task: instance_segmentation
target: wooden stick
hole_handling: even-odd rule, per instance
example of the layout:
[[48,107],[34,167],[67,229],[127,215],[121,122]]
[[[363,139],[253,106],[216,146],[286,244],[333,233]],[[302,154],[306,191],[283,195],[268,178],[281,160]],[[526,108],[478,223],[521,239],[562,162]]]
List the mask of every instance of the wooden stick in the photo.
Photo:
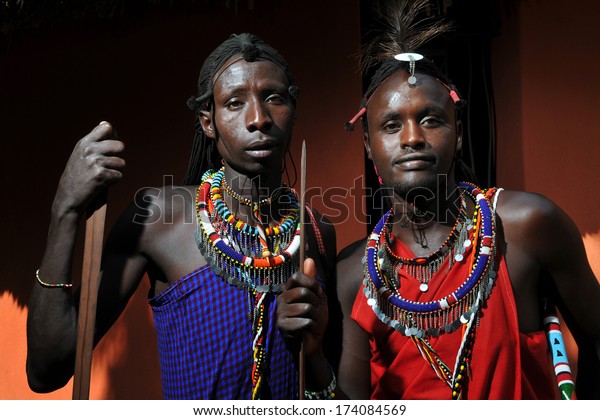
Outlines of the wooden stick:
[[88,210],[88,216],[86,222],[84,251],[80,295],[80,302],[78,314],[78,325],[74,376],[73,395],[73,400],[89,400],[89,394],[91,374],[91,363],[93,348],[97,300],[105,220],[107,204],[105,191],[94,201]]
[[[301,174],[300,197],[300,239],[299,262],[299,270],[302,274],[304,271],[305,249],[305,210],[306,204],[305,200],[306,184],[306,144],[304,140],[302,144],[301,165]],[[304,338],[303,338],[300,349],[299,360],[299,399],[304,400],[305,381]]]

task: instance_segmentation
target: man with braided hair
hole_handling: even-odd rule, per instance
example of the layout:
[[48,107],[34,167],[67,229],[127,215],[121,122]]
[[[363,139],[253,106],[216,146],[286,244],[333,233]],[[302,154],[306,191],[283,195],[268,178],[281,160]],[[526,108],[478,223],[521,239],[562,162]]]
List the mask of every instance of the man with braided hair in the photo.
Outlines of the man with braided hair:
[[[313,385],[306,393],[308,398],[401,399],[551,399],[560,396],[550,363],[542,312],[542,299],[549,297],[558,305],[579,346],[577,391],[579,399],[600,397],[600,287],[587,260],[579,231],[567,215],[547,198],[527,192],[479,189],[458,167],[457,162],[462,145],[462,124],[459,118],[462,101],[456,89],[417,52],[418,45],[402,40],[403,49],[379,56],[378,66],[356,117],[350,121],[350,125],[362,118],[366,151],[392,204],[367,239],[359,241],[340,251],[337,270],[338,292],[343,313],[343,347],[338,379],[329,370],[319,342],[323,325],[316,297],[317,285],[311,279],[293,279],[279,298],[279,322],[290,338],[304,334],[308,377]],[[572,398],[568,385],[570,372],[563,355],[552,348],[552,354],[563,358],[555,365],[563,398]],[[368,54],[377,54],[372,45]]]
[[[276,325],[276,296],[290,276],[318,278],[323,286],[333,278],[335,254],[335,233],[331,225],[308,219],[304,275],[298,272],[300,236],[299,201],[295,192],[282,182],[281,175],[296,116],[296,97],[298,91],[285,61],[277,51],[252,34],[232,35],[206,59],[199,75],[198,94],[187,102],[194,111],[197,131],[184,186],[144,190],[117,221],[108,238],[103,255],[97,310],[95,344],[101,339],[120,314],[146,272],[151,285],[150,299],[158,340],[163,396],[169,399],[297,399],[298,387],[295,355],[286,347]],[[48,241],[29,306],[27,373],[31,389],[45,393],[65,385],[73,373],[77,307],[69,282],[77,225],[87,206],[105,187],[121,179],[123,143],[115,139],[112,125],[104,121],[78,142],[62,176],[53,205]]]

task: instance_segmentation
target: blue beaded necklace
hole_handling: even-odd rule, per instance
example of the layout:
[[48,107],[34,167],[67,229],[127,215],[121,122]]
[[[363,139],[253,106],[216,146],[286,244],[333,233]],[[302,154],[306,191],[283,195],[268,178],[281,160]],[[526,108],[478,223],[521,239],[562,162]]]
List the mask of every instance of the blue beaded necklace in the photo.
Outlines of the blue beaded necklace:
[[[264,258],[259,245],[258,232],[229,212],[220,194],[214,190],[220,185],[215,183],[214,179],[221,171],[216,173],[210,171],[205,174],[197,192],[196,207],[198,227],[196,231],[196,240],[200,251],[218,275],[224,278],[231,284],[241,289],[254,290],[258,292],[280,292],[284,283],[298,268],[298,253],[300,242],[298,212],[296,208],[292,208],[289,215],[291,226],[296,226],[294,230],[280,225],[281,229],[286,230],[285,234],[273,235],[289,239],[284,241],[279,240],[281,250]],[[247,237],[242,241],[235,238],[237,234]],[[298,201],[291,189],[290,194],[294,195],[293,201]],[[217,209],[217,204],[221,204],[220,209]]]
[[[493,264],[495,249],[494,226],[494,216],[487,200],[479,188],[472,184],[461,183],[458,185],[476,199],[481,215],[481,233],[475,263],[468,278],[451,294],[439,300],[427,302],[416,302],[405,299],[399,293],[389,288],[386,283],[393,277],[392,273],[386,272],[388,267],[381,267],[382,260],[380,252],[385,245],[382,241],[382,233],[393,216],[393,210],[389,210],[378,223],[369,238],[366,250],[366,259],[364,283],[364,290],[370,304],[383,322],[393,327],[405,335],[410,336],[438,335],[440,333],[454,331],[462,324],[461,318],[466,319],[475,310],[479,308],[480,302],[473,298],[478,296],[479,289],[483,286],[481,299],[486,299],[493,285],[496,275],[493,269]],[[464,306],[465,300],[469,301],[467,307],[457,317],[444,325],[440,324],[442,319],[449,319],[441,315],[447,315],[459,305]],[[433,313],[440,322],[435,325],[425,329],[421,318],[427,315],[429,322]]]
[[[251,374],[253,400],[261,398],[267,363],[267,330],[265,326],[266,307],[265,302],[268,293],[280,293],[283,285],[292,274],[298,270],[298,261],[300,241],[300,224],[298,212],[297,198],[293,190],[289,189],[289,202],[294,203],[281,225],[273,228],[273,236],[279,237],[278,242],[283,249],[274,255],[264,253],[264,247],[268,248],[269,240],[258,236],[265,232],[253,227],[236,218],[229,210],[223,198],[221,186],[224,179],[224,168],[217,172],[209,171],[204,174],[196,195],[196,213],[198,226],[196,232],[196,240],[200,251],[217,275],[223,278],[231,285],[248,292],[253,339],[252,344],[252,354],[253,364]],[[244,242],[240,241],[239,237],[245,237]],[[295,224],[296,230],[291,229]],[[288,238],[284,242],[281,238]]]
[[[369,237],[365,253],[363,291],[376,316],[384,323],[413,340],[423,357],[430,365],[438,377],[450,387],[453,400],[461,398],[462,380],[468,375],[469,353],[474,341],[479,312],[490,294],[496,279],[495,262],[495,215],[488,200],[479,188],[469,183],[457,184],[477,203],[476,218],[478,225],[475,229],[477,237],[473,237],[473,243],[477,248],[472,269],[466,280],[452,293],[444,298],[428,302],[416,302],[403,298],[400,294],[398,284],[393,284],[395,276],[393,264],[386,263],[386,232],[393,217],[393,209],[387,212],[378,223]],[[448,368],[429,344],[427,337],[453,332],[464,325],[462,338],[453,371]]]

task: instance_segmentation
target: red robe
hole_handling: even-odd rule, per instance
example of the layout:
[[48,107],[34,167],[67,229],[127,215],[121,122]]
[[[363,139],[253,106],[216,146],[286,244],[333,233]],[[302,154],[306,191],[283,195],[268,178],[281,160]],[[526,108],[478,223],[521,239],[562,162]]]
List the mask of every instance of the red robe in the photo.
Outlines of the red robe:
[[[519,332],[515,301],[504,257],[500,255],[497,280],[482,314],[476,333],[471,362],[471,376],[462,382],[462,399],[554,399],[558,397],[556,381],[552,378],[553,372],[544,330],[528,334]],[[423,358],[412,340],[380,321],[368,304],[361,288],[356,298],[351,316],[370,337],[372,399],[450,399],[451,391],[448,385],[438,378],[429,364]],[[468,276],[473,256],[468,249],[464,263],[455,263],[448,274],[446,260],[429,282],[429,291],[420,293],[418,281],[405,273],[400,281],[402,298],[414,301],[430,301],[439,299],[454,291]],[[461,329],[428,339],[430,343],[445,364],[453,371],[461,339]],[[399,241],[394,241],[396,255],[415,257],[410,249]]]

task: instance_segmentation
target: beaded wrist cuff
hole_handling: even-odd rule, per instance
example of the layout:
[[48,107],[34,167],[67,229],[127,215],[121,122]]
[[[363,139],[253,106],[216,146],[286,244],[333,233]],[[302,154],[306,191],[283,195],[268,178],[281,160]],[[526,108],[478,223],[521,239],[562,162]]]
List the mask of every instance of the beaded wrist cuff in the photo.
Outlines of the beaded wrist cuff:
[[47,283],[41,280],[39,276],[39,269],[37,269],[36,272],[36,278],[39,284],[44,287],[49,288],[68,288],[72,287],[73,283]]
[[329,367],[332,377],[332,379],[329,385],[324,389],[318,392],[306,390],[304,392],[305,399],[310,400],[331,400],[335,398],[335,394],[334,391],[337,385],[336,377],[330,365]]

